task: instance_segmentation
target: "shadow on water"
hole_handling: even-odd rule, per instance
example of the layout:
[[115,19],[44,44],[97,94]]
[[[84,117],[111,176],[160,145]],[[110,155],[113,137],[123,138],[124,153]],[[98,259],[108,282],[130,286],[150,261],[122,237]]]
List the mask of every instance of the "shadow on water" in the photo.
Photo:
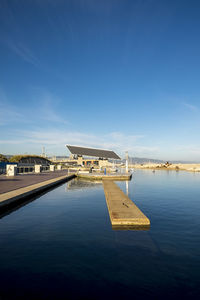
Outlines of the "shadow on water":
[[[51,187],[53,188],[49,188],[49,189],[39,193],[38,195],[38,193],[31,197],[25,197],[16,201],[16,202],[10,204],[4,207],[0,208],[0,219],[14,212],[32,202],[46,194],[54,189],[56,187]],[[60,184],[61,185],[64,183]]]
[[[35,192],[32,196],[26,196],[17,200],[16,201],[2,207],[0,207],[0,219],[23,207],[37,199],[48,193],[58,187],[64,184],[63,180],[62,182],[55,183],[55,185],[51,187],[46,187],[43,191],[39,191]],[[73,179],[70,179],[69,181],[73,181]],[[65,182],[68,182],[68,180],[67,181]]]

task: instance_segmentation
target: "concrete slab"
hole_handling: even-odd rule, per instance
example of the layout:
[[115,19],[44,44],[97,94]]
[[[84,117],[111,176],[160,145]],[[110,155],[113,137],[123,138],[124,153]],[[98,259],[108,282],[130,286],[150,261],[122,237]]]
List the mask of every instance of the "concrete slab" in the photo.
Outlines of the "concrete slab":
[[[0,194],[8,192],[14,190],[31,185],[42,182],[48,180],[66,175],[69,175],[68,170],[64,169],[66,170],[57,171],[57,169],[55,172],[47,171],[40,173],[37,174],[33,173],[26,174],[26,173],[17,175],[12,177],[8,177],[3,175],[0,175]],[[70,173],[70,175],[72,174],[74,173]]]
[[108,209],[112,226],[133,225],[145,227],[143,226],[150,226],[150,221],[134,203],[130,200],[128,196],[124,194],[121,190],[113,181],[103,179],[103,183],[104,191]]

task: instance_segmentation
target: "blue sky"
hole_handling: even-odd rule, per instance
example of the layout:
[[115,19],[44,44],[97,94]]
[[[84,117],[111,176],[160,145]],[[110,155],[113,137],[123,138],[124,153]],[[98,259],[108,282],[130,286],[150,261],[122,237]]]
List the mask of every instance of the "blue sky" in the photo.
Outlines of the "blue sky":
[[112,149],[123,156],[126,150],[133,156],[175,160],[179,159],[200,161],[200,115],[200,1],[156,0],[100,0],[56,0],[14,0],[10,1],[0,0],[0,152],[5,154],[30,153],[40,154],[43,145],[48,155],[67,155],[65,144],[71,144]]

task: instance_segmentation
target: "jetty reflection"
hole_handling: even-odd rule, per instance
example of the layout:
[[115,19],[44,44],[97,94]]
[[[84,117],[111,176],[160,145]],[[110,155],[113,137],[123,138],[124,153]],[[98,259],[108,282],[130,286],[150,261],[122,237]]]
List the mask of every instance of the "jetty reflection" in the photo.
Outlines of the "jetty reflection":
[[129,183],[130,182],[126,181],[126,194],[128,197],[129,193]]
[[148,231],[150,229],[150,225],[143,226],[133,225],[112,225],[112,229],[116,231],[128,231],[126,230],[133,231]]
[[102,186],[102,182],[100,181],[91,181],[86,179],[82,179],[78,178],[80,179],[74,179],[70,181],[69,180],[66,184],[66,191],[69,190],[78,190],[92,188],[98,187]]

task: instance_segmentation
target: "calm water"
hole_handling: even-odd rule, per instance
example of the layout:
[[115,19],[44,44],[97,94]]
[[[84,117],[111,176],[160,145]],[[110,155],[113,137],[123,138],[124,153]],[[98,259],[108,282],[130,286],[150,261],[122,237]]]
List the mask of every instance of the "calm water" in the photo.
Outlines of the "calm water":
[[[139,170],[135,172],[133,178],[128,187],[129,196],[151,220],[150,231],[120,231],[112,230],[103,191],[102,185],[89,182],[74,180],[64,184],[0,219],[0,299],[120,299],[142,299],[146,297],[150,299],[200,299],[200,174],[160,171],[155,172]],[[120,182],[119,185],[126,193],[127,187],[125,182]]]

